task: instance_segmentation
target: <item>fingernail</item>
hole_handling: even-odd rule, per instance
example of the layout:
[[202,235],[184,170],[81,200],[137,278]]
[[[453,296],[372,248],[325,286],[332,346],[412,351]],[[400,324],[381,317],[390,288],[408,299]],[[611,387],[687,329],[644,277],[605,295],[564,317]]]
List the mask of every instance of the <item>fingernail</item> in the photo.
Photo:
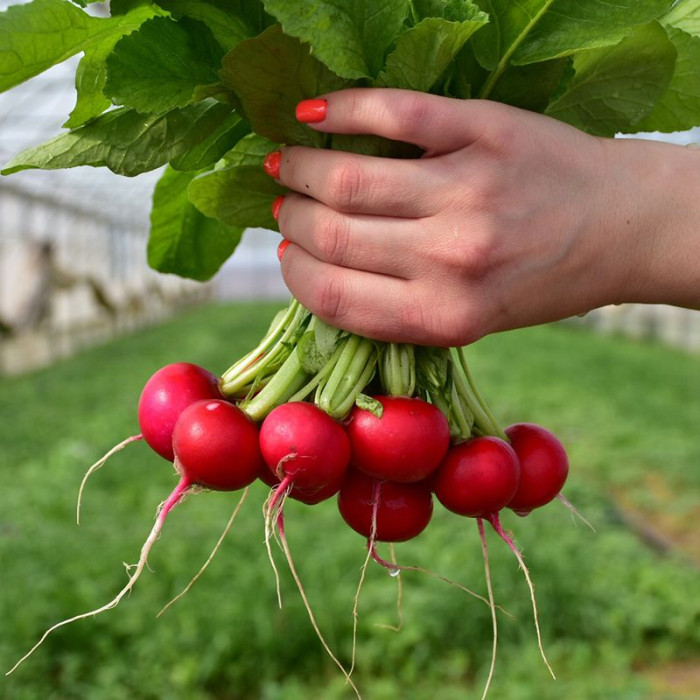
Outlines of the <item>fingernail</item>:
[[286,239],[283,239],[280,243],[277,250],[277,256],[280,261],[282,260],[282,257],[285,251],[289,245],[290,241]]
[[277,196],[273,201],[271,205],[271,211],[273,218],[277,221],[279,217],[280,209],[282,205],[285,198],[284,196]]
[[281,151],[272,151],[266,155],[263,164],[263,169],[266,174],[275,179],[279,178],[281,161]]
[[308,99],[297,104],[296,111],[296,118],[299,122],[306,123],[318,123],[325,119],[327,111],[327,101],[324,99]]

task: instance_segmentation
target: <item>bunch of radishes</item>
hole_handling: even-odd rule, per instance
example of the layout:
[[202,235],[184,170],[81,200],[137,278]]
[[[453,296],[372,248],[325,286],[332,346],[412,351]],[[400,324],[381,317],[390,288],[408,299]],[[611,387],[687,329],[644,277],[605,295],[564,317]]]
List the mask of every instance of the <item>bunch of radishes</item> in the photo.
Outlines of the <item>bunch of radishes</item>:
[[[383,366],[382,376],[372,385],[373,373],[366,373],[367,357],[356,365],[364,381],[353,378],[350,409],[341,417],[334,416],[313,399],[278,400],[256,421],[245,409],[273,381],[257,382],[249,368],[270,354],[269,346],[240,365],[254,388],[243,398],[224,394],[226,382],[204,368],[185,362],[170,364],[157,371],[145,384],[138,405],[139,434],[124,440],[88,470],[80,490],[79,505],[86,477],[102,466],[110,455],[136,440],[144,440],[155,452],[173,463],[180,480],[158,511],[155,524],[143,546],[138,563],[130,571],[127,584],[109,604],[53,625],[12,671],[57,627],[114,608],[130,590],[147,564],[148,555],[171,509],[194,490],[240,491],[258,479],[273,487],[264,507],[266,542],[275,526],[289,562],[293,566],[284,534],[282,507],[287,497],[312,505],[336,496],[340,515],[350,527],[367,539],[368,555],[394,572],[406,567],[385,561],[376,552],[375,542],[402,542],[417,536],[429,525],[433,512],[433,493],[444,507],[455,513],[477,519],[487,562],[482,519],[487,520],[515,552],[533,591],[527,570],[513,541],[500,525],[498,514],[506,506],[522,516],[560,496],[568,471],[567,454],[558,439],[542,427],[522,422],[501,432],[474,386],[463,362],[460,376],[444,352],[427,348],[428,356],[415,358],[416,349],[388,345],[383,349],[371,348]],[[271,365],[272,376],[287,364],[297,347],[287,340],[285,358]],[[332,391],[347,405],[347,369]],[[351,683],[349,675],[328,648],[308,609],[321,641]],[[487,579],[495,631],[495,609],[487,566]],[[390,395],[387,386],[421,395]],[[500,435],[484,434],[484,424]],[[337,368],[342,352],[333,351]],[[456,387],[460,378],[464,389],[461,395]],[[366,387],[380,391],[362,393]],[[308,384],[316,380],[302,375]]]
[[418,397],[372,396],[380,408],[374,411],[354,406],[344,421],[333,418],[312,402],[296,401],[278,405],[258,425],[241,409],[221,395],[218,378],[206,370],[190,363],[178,363],[161,368],[145,385],[138,408],[141,436],[156,452],[174,463],[181,479],[164,509],[173,497],[173,504],[192,486],[225,491],[240,490],[258,478],[282,493],[311,505],[338,495],[339,511],[347,523],[363,536],[370,537],[373,513],[376,521],[375,541],[402,542],[420,534],[429,523],[433,510],[433,492],[441,504],[458,515],[491,519],[506,506],[522,516],[550,502],[560,493],[568,473],[567,454],[557,438],[542,427],[521,422],[506,429],[507,440],[485,435],[453,442],[447,418],[436,406]]

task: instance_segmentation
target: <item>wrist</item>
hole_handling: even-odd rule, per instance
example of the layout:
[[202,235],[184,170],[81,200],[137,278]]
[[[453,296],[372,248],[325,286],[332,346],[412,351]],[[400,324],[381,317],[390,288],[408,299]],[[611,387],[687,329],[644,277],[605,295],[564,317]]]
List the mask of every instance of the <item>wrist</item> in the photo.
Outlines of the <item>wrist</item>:
[[611,188],[613,215],[608,223],[607,233],[615,243],[618,261],[616,277],[611,286],[614,303],[659,303],[700,309],[700,151],[666,143],[633,139],[609,140],[608,147],[617,186]]

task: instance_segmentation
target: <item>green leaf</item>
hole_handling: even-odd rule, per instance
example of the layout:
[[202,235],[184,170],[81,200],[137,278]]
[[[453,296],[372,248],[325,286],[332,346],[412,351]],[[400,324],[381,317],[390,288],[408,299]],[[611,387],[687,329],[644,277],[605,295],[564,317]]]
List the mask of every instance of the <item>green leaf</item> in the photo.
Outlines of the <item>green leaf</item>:
[[170,163],[174,169],[182,171],[196,171],[203,170],[215,164],[250,132],[249,125],[240,118],[237,114],[233,113],[212,130],[195,146],[182,154],[171,159]]
[[277,143],[298,144],[317,147],[324,143],[324,135],[297,121],[295,117],[295,106],[300,101],[321,94],[346,87],[348,82],[338,77],[310,54],[309,49],[297,40],[282,33],[280,26],[276,24],[257,37],[241,42],[224,57],[220,74],[222,83],[237,95],[245,116],[251,124],[253,131]]
[[189,17],[200,21],[206,25],[222,48],[227,51],[244,39],[255,36],[265,28],[263,6],[259,0],[240,0],[236,2],[226,2],[224,7],[219,3],[200,0],[161,0],[160,5],[178,19],[182,17]]
[[159,272],[176,274],[180,276],[202,281],[210,279],[234,251],[241,239],[243,229],[226,226],[220,222],[205,216],[190,203],[187,197],[187,188],[197,173],[179,172],[168,167],[155,187],[151,217],[151,228],[147,251],[149,265]]
[[133,29],[133,19],[127,15],[111,18],[95,18],[65,0],[34,0],[30,3],[11,6],[0,15],[0,91],[7,90],[82,51],[87,51],[109,37],[122,34],[125,24]]
[[77,94],[76,104],[64,126],[68,128],[76,128],[105,111],[112,103],[103,93],[107,76],[106,67],[106,60],[119,40],[139,27],[145,21],[153,17],[161,11],[156,6],[143,4],[128,12],[112,34],[87,49],[77,68],[75,83]]
[[385,68],[380,74],[377,82],[381,86],[410,89],[425,92],[429,91],[454,59],[470,36],[487,22],[487,15],[481,14],[478,19],[459,22],[453,22],[439,18],[426,18],[399,36],[394,49],[388,57]]
[[431,17],[437,17],[456,22],[478,19],[482,14],[481,10],[470,0],[412,0],[412,5],[416,16],[419,20]]
[[277,230],[277,225],[270,211],[271,203],[277,195],[285,194],[285,190],[257,166],[241,166],[216,170],[199,176],[193,180],[189,187],[188,195],[190,200],[201,212],[230,226],[241,227],[261,227]]
[[575,73],[563,94],[551,103],[545,113],[594,134],[612,137],[617,132],[629,133],[649,113],[666,90],[673,74],[676,57],[676,50],[659,23],[654,22],[637,29],[628,37],[614,47],[595,49],[576,55],[573,60]]
[[157,168],[173,159],[181,157],[207,140],[208,136],[230,117],[230,107],[211,100],[159,115],[143,115],[133,110],[121,108],[105,113],[78,129],[61,135],[42,145],[28,149],[13,158],[2,171],[4,175],[27,169],[59,169],[80,166],[105,166],[117,174],[132,176]]
[[635,126],[640,131],[656,131],[665,132],[682,131],[700,125],[700,36],[695,36],[669,26],[666,31],[677,52],[677,57],[674,73],[668,88],[649,115]]
[[243,138],[227,153],[222,157],[222,164],[226,167],[249,165],[255,166],[261,168],[266,155],[277,148],[279,145],[257,134],[251,133]]
[[177,22],[165,17],[156,17],[145,22],[139,29],[120,40],[107,60],[107,79],[104,91],[115,103],[133,108],[144,113],[163,112],[176,107],[182,107],[191,102],[197,86],[215,82],[218,78],[217,71],[223,52],[208,28],[200,22],[184,19]]
[[280,22],[286,34],[297,38],[311,46],[313,54],[337,75],[345,78],[354,79],[377,76],[384,63],[385,53],[400,32],[409,11],[409,0],[330,0],[320,0],[313,2],[291,2],[287,0],[264,0],[266,10]]
[[583,50],[614,45],[628,35],[633,27],[647,23],[663,14],[672,5],[672,0],[618,0],[613,4],[605,0],[522,0],[516,3],[509,0],[477,0],[480,7],[489,14],[491,22],[473,38],[477,58],[492,74],[482,91],[481,97],[489,96],[494,85],[509,63],[524,64],[567,56]]
[[475,57],[473,40],[464,45],[446,72],[441,88],[442,93],[448,96],[464,99],[468,99],[476,96],[489,77],[489,73],[483,68]]
[[346,332],[322,321],[319,317],[314,320],[314,327],[315,342],[319,351],[329,359],[337,347],[342,337],[347,336]]
[[509,65],[491,92],[490,99],[531,111],[544,112],[553,96],[558,90],[571,64],[572,58],[563,58],[522,66]]
[[669,25],[686,32],[695,36],[700,36],[700,0],[680,0],[671,10],[671,11],[660,20],[665,25]]

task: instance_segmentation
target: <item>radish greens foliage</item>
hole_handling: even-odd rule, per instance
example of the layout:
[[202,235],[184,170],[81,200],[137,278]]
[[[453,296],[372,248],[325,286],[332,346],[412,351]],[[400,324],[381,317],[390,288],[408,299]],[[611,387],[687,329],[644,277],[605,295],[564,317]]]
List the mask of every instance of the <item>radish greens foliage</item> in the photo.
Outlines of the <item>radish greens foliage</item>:
[[80,53],[75,79],[77,101],[64,126],[67,130],[48,142],[25,150],[4,166],[3,174],[34,168],[104,167],[127,177],[166,166],[154,194],[148,259],[154,269],[200,280],[208,280],[234,251],[246,227],[276,228],[269,206],[281,189],[260,171],[263,156],[281,144],[333,148],[394,157],[415,157],[415,149],[374,137],[324,135],[296,121],[293,110],[298,101],[351,86],[396,87],[464,99],[487,98],[546,114],[600,137],[643,131],[678,131],[700,125],[700,0],[618,0],[614,6],[600,0],[400,0],[156,0],[112,0],[110,18],[90,15],[85,0],[35,0],[0,13],[0,90],[7,90]]

